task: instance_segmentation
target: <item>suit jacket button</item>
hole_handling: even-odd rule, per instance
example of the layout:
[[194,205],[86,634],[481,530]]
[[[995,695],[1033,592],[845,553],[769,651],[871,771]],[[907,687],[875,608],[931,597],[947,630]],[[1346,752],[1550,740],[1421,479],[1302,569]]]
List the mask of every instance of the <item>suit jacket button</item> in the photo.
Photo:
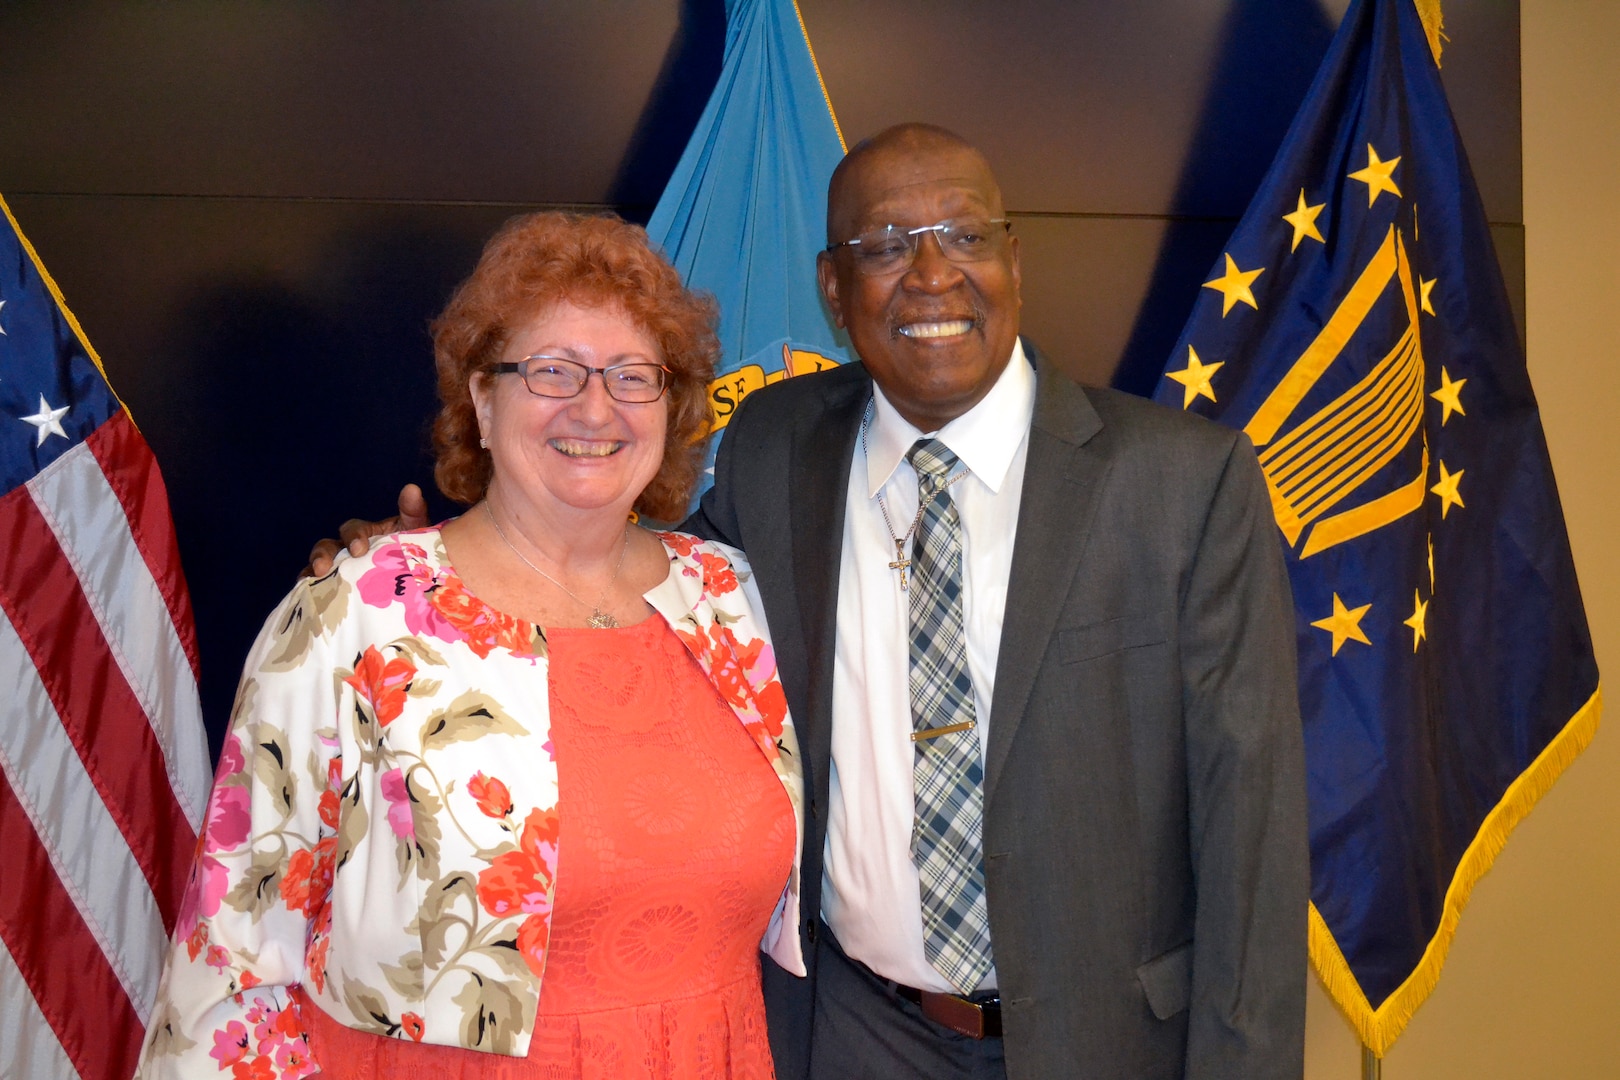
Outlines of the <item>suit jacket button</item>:
[[815,944],[817,941],[817,925],[815,920],[809,920],[806,924],[806,935],[810,944]]

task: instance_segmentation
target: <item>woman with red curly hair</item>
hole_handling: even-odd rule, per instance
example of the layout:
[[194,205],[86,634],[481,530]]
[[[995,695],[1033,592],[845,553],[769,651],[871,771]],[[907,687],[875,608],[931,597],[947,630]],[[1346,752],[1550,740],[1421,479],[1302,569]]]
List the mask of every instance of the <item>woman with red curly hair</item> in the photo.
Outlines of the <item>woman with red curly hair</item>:
[[797,872],[803,789],[794,734],[748,565],[735,549],[634,525],[634,513],[667,521],[682,516],[697,475],[716,346],[713,303],[686,290],[640,229],[613,218],[544,212],[512,220],[498,233],[432,328],[443,408],[434,427],[439,487],[471,509],[442,526],[386,535],[324,577],[302,581],[270,618],[248,660],[142,1063],[141,1076],[334,1077],[771,1077],[757,950],[799,974]]

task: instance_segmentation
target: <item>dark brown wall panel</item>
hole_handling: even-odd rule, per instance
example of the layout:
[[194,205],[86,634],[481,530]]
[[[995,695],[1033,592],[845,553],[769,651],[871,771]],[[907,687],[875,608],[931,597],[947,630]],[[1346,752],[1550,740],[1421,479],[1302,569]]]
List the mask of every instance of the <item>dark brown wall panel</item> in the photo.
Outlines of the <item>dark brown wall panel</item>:
[[[198,615],[207,713],[217,742],[243,652],[315,538],[349,515],[385,513],[400,483],[430,477],[424,432],[434,404],[426,324],[500,220],[539,204],[614,207],[634,219],[648,215],[717,78],[725,32],[722,0],[485,0],[457,3],[23,2],[0,5],[0,186],[79,316],[165,468]],[[1199,289],[1306,91],[1347,0],[932,0],[799,0],[831,96],[849,138],[910,118],[944,123],[982,145],[1000,174],[1023,246],[1026,331],[1058,362],[1088,381],[1150,387]],[[1445,0],[1449,44],[1443,71],[1522,324],[1523,279],[1517,5],[1513,0]]]

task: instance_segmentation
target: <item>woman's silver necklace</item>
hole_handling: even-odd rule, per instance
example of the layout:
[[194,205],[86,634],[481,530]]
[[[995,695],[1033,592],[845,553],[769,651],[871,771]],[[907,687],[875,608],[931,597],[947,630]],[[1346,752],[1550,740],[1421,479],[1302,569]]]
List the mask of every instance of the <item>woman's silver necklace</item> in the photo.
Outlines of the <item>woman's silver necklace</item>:
[[[968,474],[966,467],[949,478],[924,499],[920,499],[917,511],[910,525],[902,536],[896,537],[887,505],[881,487],[878,492],[878,501],[889,537],[895,548],[895,559],[888,563],[889,568],[898,570],[900,586],[903,592],[909,592],[909,584],[906,572],[913,562],[905,552],[928,506],[951,486]],[[873,404],[869,400],[860,429],[863,457],[869,457],[867,431],[873,412]]]
[[622,625],[612,614],[604,610],[602,604],[618,578],[625,560],[630,537],[627,525],[619,559],[614,572],[594,605],[588,604],[561,582],[544,571],[523,554],[511,541],[505,533],[486,499],[483,505],[489,520],[500,538],[518,559],[536,573],[560,589],[582,607],[589,607],[592,611],[586,622],[587,627],[594,629],[617,628]]

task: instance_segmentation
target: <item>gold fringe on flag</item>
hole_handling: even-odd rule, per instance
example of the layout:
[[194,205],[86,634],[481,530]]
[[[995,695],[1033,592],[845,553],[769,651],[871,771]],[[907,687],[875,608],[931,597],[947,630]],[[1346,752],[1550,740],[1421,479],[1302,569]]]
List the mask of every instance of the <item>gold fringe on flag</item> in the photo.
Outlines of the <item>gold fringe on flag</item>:
[[1588,746],[1600,722],[1602,703],[1600,686],[1588,701],[1508,789],[1483,823],[1460,861],[1444,900],[1440,924],[1414,971],[1376,1010],[1371,1007],[1331,932],[1313,903],[1309,910],[1308,944],[1311,960],[1328,993],[1354,1027],[1363,1045],[1382,1059],[1436,985],[1462,913],[1477,882],[1487,873],[1512,832],[1564,771]]
[[1442,42],[1449,39],[1443,34],[1443,14],[1441,8],[1441,0],[1413,0],[1425,30],[1437,67],[1441,65]]
[[[798,0],[794,0],[794,8],[810,58],[841,148],[847,153],[848,148],[825,85],[801,12],[798,5]],[[1436,4],[1439,0],[1430,0]]]

